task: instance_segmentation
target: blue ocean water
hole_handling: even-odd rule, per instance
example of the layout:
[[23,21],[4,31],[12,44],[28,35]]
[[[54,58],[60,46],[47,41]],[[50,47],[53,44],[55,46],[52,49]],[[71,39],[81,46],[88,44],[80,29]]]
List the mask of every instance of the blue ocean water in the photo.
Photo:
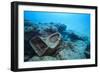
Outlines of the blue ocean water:
[[28,11],[24,11],[24,19],[26,20],[30,20],[28,21],[39,23],[37,22],[46,23],[51,23],[49,22],[57,23],[61,23],[66,25],[67,26],[67,30],[72,30],[78,34],[81,35],[90,37],[90,14],[78,13],[70,13],[56,12],[40,12]]

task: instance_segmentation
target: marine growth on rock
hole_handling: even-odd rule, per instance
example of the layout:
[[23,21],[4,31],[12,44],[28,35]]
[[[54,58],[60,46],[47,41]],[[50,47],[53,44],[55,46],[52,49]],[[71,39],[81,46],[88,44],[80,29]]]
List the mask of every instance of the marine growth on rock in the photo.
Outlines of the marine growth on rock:
[[[24,25],[24,45],[25,43],[24,48],[24,61],[41,61],[56,60],[62,60],[77,59],[83,59],[90,58],[90,43],[89,38],[86,37],[88,36],[83,37],[82,35],[78,35],[73,31],[67,29],[67,25],[62,23],[58,23],[50,22],[46,23],[38,22],[37,23],[29,21],[30,20],[25,20]],[[36,50],[33,49],[35,48],[31,46],[33,45],[29,43],[31,39],[35,37],[38,37],[43,40],[40,41],[42,41],[46,44],[50,42],[49,41],[47,42],[44,41],[51,35],[55,33],[59,33],[61,35],[59,44],[55,47],[53,48],[52,49],[54,50],[48,50],[52,47],[48,47],[47,49],[42,56],[40,56],[37,54]],[[39,43],[37,43],[37,45],[42,45]],[[56,37],[55,39],[57,39]]]

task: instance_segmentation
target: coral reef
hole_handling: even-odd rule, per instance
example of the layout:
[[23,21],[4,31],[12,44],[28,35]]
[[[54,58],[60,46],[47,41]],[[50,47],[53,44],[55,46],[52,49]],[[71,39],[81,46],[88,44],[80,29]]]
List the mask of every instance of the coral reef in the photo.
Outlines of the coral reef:
[[[24,28],[24,45],[25,43],[24,48],[24,61],[41,61],[56,60],[64,60],[79,59],[85,59],[90,58],[90,40],[87,36],[77,35],[74,31],[70,30],[67,30],[67,25],[64,24],[51,22],[47,23],[40,23],[42,22],[34,23],[30,21],[26,20],[25,19]],[[58,32],[61,34],[61,38],[60,36],[61,42],[60,40],[59,45],[56,45],[58,46],[52,49],[54,50],[47,50],[45,53],[45,55],[41,56],[38,55],[32,47],[29,42],[32,38],[37,36],[39,37],[43,37],[41,38],[45,41],[47,38],[49,36],[55,33]],[[51,49],[50,47],[47,49]]]

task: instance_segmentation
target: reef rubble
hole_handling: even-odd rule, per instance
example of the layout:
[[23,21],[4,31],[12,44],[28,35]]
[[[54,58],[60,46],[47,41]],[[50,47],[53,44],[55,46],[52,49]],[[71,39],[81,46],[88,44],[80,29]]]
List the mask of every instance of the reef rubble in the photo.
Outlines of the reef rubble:
[[24,61],[40,61],[57,60],[68,60],[81,59],[85,59],[90,58],[90,44],[89,37],[88,39],[85,35],[85,37],[81,35],[81,36],[76,34],[74,31],[67,30],[67,26],[63,24],[59,23],[34,23],[27,21],[25,21],[24,32],[24,45],[25,43],[24,48]]

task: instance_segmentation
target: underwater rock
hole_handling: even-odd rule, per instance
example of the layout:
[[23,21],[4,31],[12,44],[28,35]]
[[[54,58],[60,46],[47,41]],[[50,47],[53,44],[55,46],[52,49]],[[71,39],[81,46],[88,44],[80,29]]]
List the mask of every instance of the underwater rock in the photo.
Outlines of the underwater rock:
[[47,37],[47,36],[59,31],[57,29],[55,26],[49,25],[44,26],[46,25],[42,25],[42,26],[38,28],[39,30],[39,34],[40,32],[41,36]]
[[74,42],[78,40],[83,40],[83,38],[78,35],[73,31],[71,30],[67,30],[67,34],[70,39],[70,40]]
[[39,34],[39,32],[37,24],[36,26],[34,22],[34,24],[32,23],[25,22],[24,25],[25,23],[24,30],[24,39],[28,41],[34,36],[40,35]]
[[67,41],[70,39],[69,34],[68,36],[67,31],[65,31],[61,33],[62,37],[62,40]]
[[59,52],[58,57],[59,55],[60,59],[65,60],[69,59],[67,60],[72,59],[85,59],[86,57],[84,53],[85,51],[86,46],[87,48],[87,44],[82,41],[78,40],[78,41],[72,43],[74,44],[73,51],[70,47],[63,49],[63,50]]
[[64,50],[60,51],[58,55],[61,60],[65,60],[76,59],[80,59],[81,58],[79,54],[80,53],[76,53],[69,49],[62,49]]
[[56,26],[56,27],[60,33],[61,33],[67,29],[67,25],[59,23],[57,25],[55,22],[54,26]]
[[37,24],[32,22],[28,20],[25,20],[24,23],[24,30],[25,32],[36,31],[38,27],[38,25]]
[[89,43],[86,48],[85,51],[86,58],[90,58],[90,43]]
[[[66,30],[67,28],[68,27],[64,24],[58,23],[52,23],[54,22],[48,23],[44,23],[38,22],[40,23],[34,23],[26,20],[24,24],[25,25],[24,28],[25,29],[24,32],[24,51],[25,49],[24,54],[24,61],[40,61],[44,60],[42,61],[53,60],[62,60],[77,59],[81,59],[90,58],[90,44],[89,37],[88,39],[85,35],[84,37],[82,36],[77,35],[74,31],[70,30]],[[35,47],[32,46],[35,45]],[[36,38],[37,37],[39,38]],[[33,39],[34,38],[36,39]]]
[[24,40],[24,45],[25,43],[24,48],[24,61],[28,61],[33,55],[36,55],[35,51],[33,50],[29,43],[29,41]]
[[48,56],[44,56],[40,57],[38,56],[34,56],[30,59],[28,60],[31,61],[44,61],[53,60],[57,60],[57,58],[56,57]]
[[25,19],[24,26],[24,45],[25,43],[24,48],[24,61],[28,61],[33,55],[36,55],[35,51],[33,50],[29,43],[29,40],[34,36],[38,35],[38,29],[37,31],[38,26],[36,25],[35,24],[35,23],[30,22],[32,21],[26,20]]
[[44,61],[53,60],[57,60],[57,58],[56,57],[48,56],[43,56],[42,59]]
[[75,47],[74,45],[75,48],[75,51],[82,53],[84,53],[87,46],[87,44],[83,41],[79,40],[74,43]]
[[52,25],[46,25],[48,26],[44,26],[46,27],[44,31],[48,32],[49,33],[54,33],[58,31],[57,27],[56,27]]
[[24,45],[25,43],[24,48],[24,57],[25,57],[24,61],[27,61],[29,59],[34,55],[36,55],[35,51],[34,51],[29,43],[29,40],[34,36],[33,32],[27,32],[29,33],[25,32],[24,32]]
[[39,35],[38,32],[31,31],[29,32],[24,32],[24,40],[29,41],[31,38],[36,36]]
[[38,56],[34,56],[30,59],[28,60],[31,61],[40,61],[41,59],[42,58]]
[[25,62],[29,60],[30,58],[30,56],[28,55],[24,55],[24,60]]

